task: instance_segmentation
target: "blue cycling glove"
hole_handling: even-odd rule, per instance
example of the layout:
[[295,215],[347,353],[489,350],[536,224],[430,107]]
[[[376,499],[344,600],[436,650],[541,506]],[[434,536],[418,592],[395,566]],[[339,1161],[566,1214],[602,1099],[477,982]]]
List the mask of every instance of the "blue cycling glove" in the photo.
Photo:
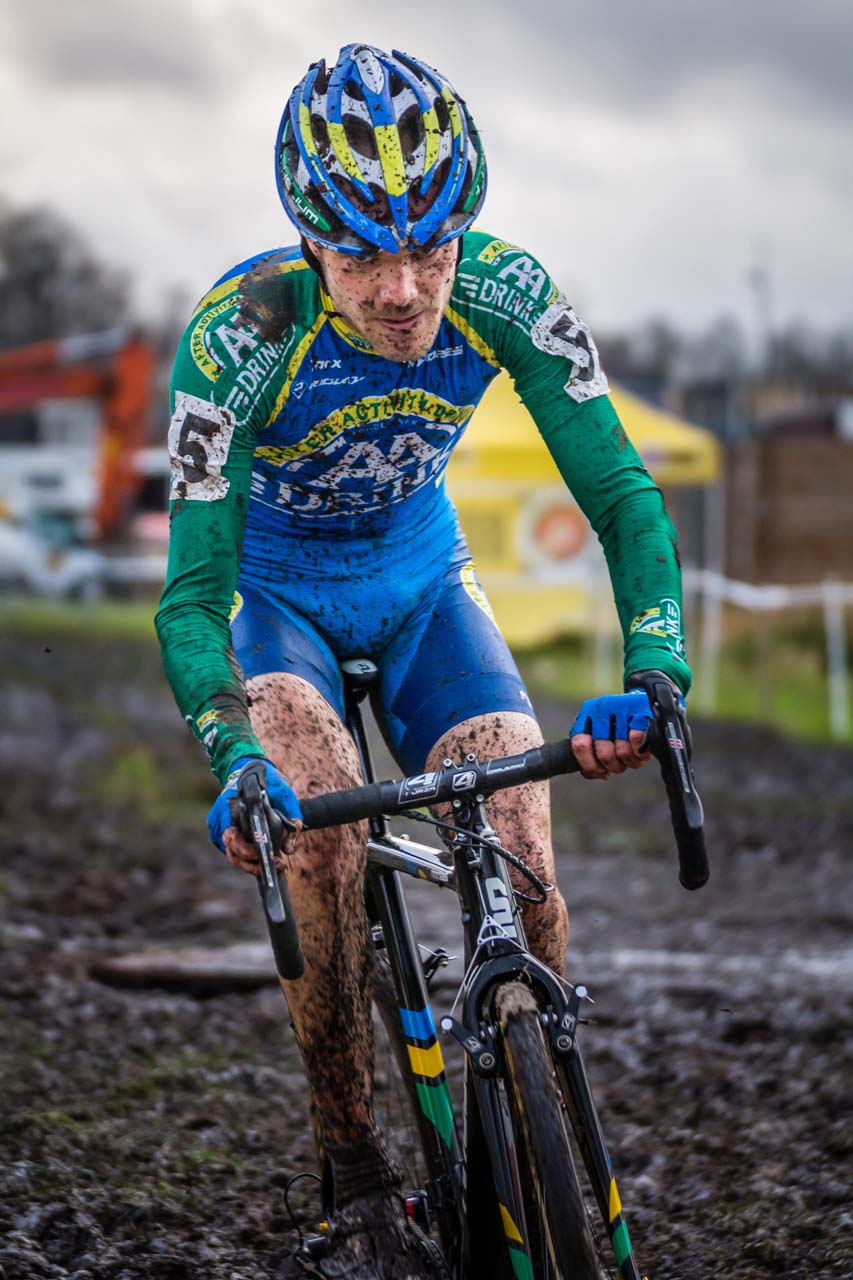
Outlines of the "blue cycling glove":
[[[225,830],[234,825],[230,810],[230,801],[237,798],[239,777],[246,766],[257,762],[260,757],[242,757],[235,762],[223,789],[211,808],[208,817],[208,828],[211,840],[224,853],[223,835]],[[265,768],[265,778],[264,785],[271,805],[290,823],[303,821],[298,800],[290,785],[271,762],[263,761]]]
[[622,694],[585,699],[571,728],[570,737],[579,734],[590,734],[594,740],[629,740],[630,729],[646,731],[654,717],[646,690],[638,688]]

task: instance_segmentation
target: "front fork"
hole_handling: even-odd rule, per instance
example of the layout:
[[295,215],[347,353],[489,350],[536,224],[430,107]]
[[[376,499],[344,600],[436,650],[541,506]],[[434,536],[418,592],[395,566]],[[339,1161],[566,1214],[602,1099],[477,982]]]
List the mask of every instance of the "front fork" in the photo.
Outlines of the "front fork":
[[[477,1099],[479,1115],[492,1166],[506,1240],[515,1276],[526,1277],[530,1259],[519,1229],[524,1221],[513,1140],[506,1112],[506,1102],[497,1083],[499,1053],[495,1044],[497,1032],[488,1014],[496,986],[521,976],[537,990],[543,1020],[564,1102],[601,1216],[609,1237],[621,1280],[641,1280],[631,1244],[612,1167],[576,1038],[580,1006],[587,994],[584,986],[569,988],[527,951],[521,918],[505,863],[487,846],[469,844],[463,839],[454,845],[457,885],[462,899],[466,929],[466,960],[470,963],[479,949],[484,962],[475,968],[467,990],[462,1020],[442,1018],[442,1028],[460,1041],[469,1058],[469,1078]],[[491,835],[481,806],[460,813],[461,824],[485,836]]]

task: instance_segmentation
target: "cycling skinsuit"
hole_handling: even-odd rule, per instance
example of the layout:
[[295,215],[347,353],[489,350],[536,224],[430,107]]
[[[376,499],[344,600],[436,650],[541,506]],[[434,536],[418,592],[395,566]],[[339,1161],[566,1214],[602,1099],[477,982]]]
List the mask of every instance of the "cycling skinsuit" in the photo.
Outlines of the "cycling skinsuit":
[[662,669],[686,691],[691,677],[683,657],[677,541],[659,492],[619,424],[591,336],[542,267],[524,250],[476,230],[463,235],[454,287],[433,346],[422,359],[400,363],[380,357],[340,317],[298,247],[273,251],[242,262],[219,281],[200,303],[179,347],[173,378],[170,441],[173,476],[168,580],[156,621],[167,673],[181,709],[222,780],[235,758],[263,752],[250,727],[243,679],[280,670],[309,680],[342,715],[339,662],[351,656],[373,656],[382,673],[376,708],[393,753],[408,772],[422,769],[428,750],[454,723],[488,711],[533,711],[511,656],[494,623],[444,486],[445,467],[482,394],[502,366],[508,370],[569,487],[604,545],[625,640],[625,672]]

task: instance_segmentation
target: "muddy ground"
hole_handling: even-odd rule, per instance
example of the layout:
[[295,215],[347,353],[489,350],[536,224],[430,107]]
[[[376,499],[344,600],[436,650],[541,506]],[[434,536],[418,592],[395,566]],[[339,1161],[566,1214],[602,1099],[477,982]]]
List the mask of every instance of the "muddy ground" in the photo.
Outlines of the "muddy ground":
[[[216,947],[263,938],[254,886],[209,848],[202,821],[214,787],[163,683],[154,644],[45,635],[3,638],[0,734],[2,880],[0,1184],[0,1275],[7,1280],[197,1280],[254,1280],[275,1275],[293,1236],[282,1198],[288,1176],[312,1168],[305,1093],[281,997],[274,986],[220,993],[115,988],[91,976],[104,958],[146,947],[190,943]],[[691,895],[677,885],[662,795],[651,770],[602,785],[567,779],[553,789],[560,878],[573,915],[569,975],[586,983],[597,1001],[583,1039],[640,1265],[656,1280],[720,1277],[850,1277],[853,1273],[850,1196],[853,960],[850,855],[853,827],[853,752],[801,744],[752,729],[701,725],[698,762],[713,861],[712,883]],[[425,937],[453,944],[453,898],[420,889],[414,903]],[[543,724],[555,737],[569,722],[569,708],[543,701]],[[293,1194],[298,1213],[311,1219],[313,1186],[303,1181]],[[435,995],[439,1013],[453,998],[446,984]]]

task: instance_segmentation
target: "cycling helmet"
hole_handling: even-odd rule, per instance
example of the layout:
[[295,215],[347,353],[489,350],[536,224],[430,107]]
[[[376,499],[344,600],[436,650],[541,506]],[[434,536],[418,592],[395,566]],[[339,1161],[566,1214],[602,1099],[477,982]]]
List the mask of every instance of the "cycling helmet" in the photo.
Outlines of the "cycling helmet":
[[381,250],[395,253],[404,248],[436,247],[460,235],[472,224],[483,203],[486,189],[486,164],[479,137],[465,103],[439,73],[412,57],[394,50],[391,55],[363,43],[342,47],[336,65],[329,70],[324,61],[313,64],[291,94],[280,124],[276,144],[276,170],[279,195],[290,218],[304,237],[341,252],[365,255]]

